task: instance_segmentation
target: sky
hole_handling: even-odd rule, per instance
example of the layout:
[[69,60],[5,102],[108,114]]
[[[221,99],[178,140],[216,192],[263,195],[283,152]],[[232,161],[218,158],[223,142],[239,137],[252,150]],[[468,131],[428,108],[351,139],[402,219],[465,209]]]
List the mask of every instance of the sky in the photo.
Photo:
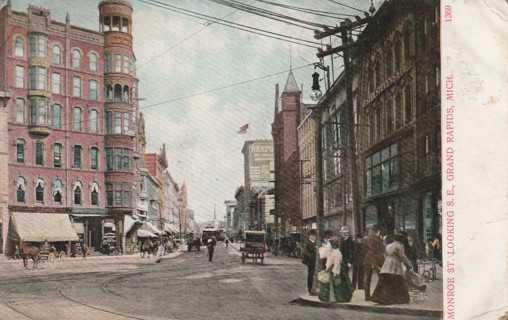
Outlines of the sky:
[[[153,5],[151,0],[129,0],[133,7],[133,35],[139,85],[140,111],[144,112],[147,141],[147,152],[158,152],[165,143],[170,175],[180,184],[185,182],[188,192],[188,203],[198,221],[211,220],[215,209],[220,220],[225,214],[224,201],[234,199],[235,190],[244,184],[244,160],[241,151],[246,140],[271,139],[271,124],[274,118],[275,84],[279,82],[282,92],[291,68],[298,83],[302,85],[304,101],[311,102],[309,97],[314,63],[319,62],[316,48],[274,39],[188,16]],[[160,1],[174,6],[241,24],[286,35],[301,40],[315,42],[313,31],[241,11],[207,0],[182,0],[178,1]],[[99,31],[98,12],[99,0],[74,1],[50,0],[12,0],[13,11],[26,11],[29,4],[50,9],[53,20],[65,22],[65,14],[69,12],[71,24]],[[362,15],[360,11],[367,11],[371,5],[371,0],[280,0],[270,2],[333,13]],[[343,17],[329,18],[275,6],[268,1],[236,0],[239,2],[308,21],[332,26],[338,25]],[[332,76],[338,77],[342,66],[341,58],[334,55]],[[248,134],[238,134],[239,127],[249,123]],[[332,37],[332,46],[341,45],[338,37]],[[331,58],[325,58],[324,63],[332,68]],[[381,1],[377,0],[373,2],[377,9]],[[4,6],[7,0],[0,0],[0,7]]]

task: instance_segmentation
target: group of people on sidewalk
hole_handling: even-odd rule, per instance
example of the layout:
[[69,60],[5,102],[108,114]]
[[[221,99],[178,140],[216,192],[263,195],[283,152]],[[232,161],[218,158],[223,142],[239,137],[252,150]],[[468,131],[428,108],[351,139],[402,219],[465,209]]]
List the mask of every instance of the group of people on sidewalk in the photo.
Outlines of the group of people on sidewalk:
[[[377,224],[370,228],[368,237],[364,238],[359,233],[353,241],[348,228],[342,228],[339,236],[334,236],[330,230],[324,231],[322,244],[318,249],[316,245],[316,230],[311,230],[308,240],[304,247],[303,263],[307,265],[308,270],[307,283],[309,294],[318,296],[321,301],[336,302],[347,302],[351,301],[354,289],[364,290],[365,296],[365,301],[370,301],[382,304],[404,304],[410,301],[409,291],[405,276],[408,271],[418,272],[417,260],[421,255],[419,247],[416,242],[413,235],[407,235],[400,231],[384,238],[381,237],[381,230]],[[378,282],[371,296],[371,289],[372,275],[375,271],[378,276]],[[321,272],[324,277],[318,276],[317,289],[313,286],[316,272]],[[320,260],[319,270],[316,270],[316,261],[318,255]],[[348,275],[352,267],[352,281]],[[330,273],[325,277],[323,273]]]

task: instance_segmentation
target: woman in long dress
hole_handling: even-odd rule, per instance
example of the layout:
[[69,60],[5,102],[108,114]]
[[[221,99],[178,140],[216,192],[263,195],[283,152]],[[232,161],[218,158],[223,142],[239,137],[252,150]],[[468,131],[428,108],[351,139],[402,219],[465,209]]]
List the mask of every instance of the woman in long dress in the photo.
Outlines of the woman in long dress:
[[404,304],[409,302],[410,298],[407,285],[404,278],[405,272],[404,266],[407,270],[412,268],[410,262],[404,253],[404,248],[402,242],[403,238],[403,234],[398,232],[393,235],[393,242],[387,245],[386,250],[386,259],[381,269],[379,280],[372,296],[371,297],[371,301],[386,305],[391,304]]
[[332,251],[326,261],[326,270],[331,269],[330,283],[324,284],[319,284],[319,292],[318,296],[321,301],[336,302],[347,302],[351,301],[353,290],[351,281],[346,271],[346,269],[343,263],[342,255],[339,248],[339,242],[338,238],[333,238],[329,240],[332,247]]

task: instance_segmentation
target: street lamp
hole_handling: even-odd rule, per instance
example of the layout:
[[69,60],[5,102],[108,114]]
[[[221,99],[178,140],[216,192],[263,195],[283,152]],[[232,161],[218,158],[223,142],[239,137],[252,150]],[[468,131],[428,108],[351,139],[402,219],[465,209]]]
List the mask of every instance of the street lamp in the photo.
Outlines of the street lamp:
[[322,97],[322,93],[320,89],[319,80],[319,74],[316,72],[315,71],[312,75],[313,80],[313,84],[312,84],[310,97],[313,101],[317,101]]

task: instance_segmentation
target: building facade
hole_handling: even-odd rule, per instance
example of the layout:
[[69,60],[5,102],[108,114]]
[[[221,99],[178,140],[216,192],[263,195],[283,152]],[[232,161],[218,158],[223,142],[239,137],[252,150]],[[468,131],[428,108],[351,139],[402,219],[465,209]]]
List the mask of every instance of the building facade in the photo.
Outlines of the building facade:
[[439,1],[427,0],[423,1],[385,1],[364,30],[360,38],[364,42],[357,58],[357,65],[359,76],[359,102],[361,106],[359,153],[360,194],[365,228],[378,222],[386,234],[398,229],[413,232],[421,239],[429,236],[433,237],[440,232],[439,204],[441,200],[440,153],[439,47]]
[[0,39],[6,48],[0,52],[0,82],[6,85],[4,91],[10,94],[2,124],[2,140],[7,142],[8,208],[2,211],[2,231],[3,249],[9,252],[15,244],[7,236],[12,231],[9,225],[11,213],[26,212],[69,215],[80,238],[91,248],[99,249],[104,231],[104,221],[114,220],[118,245],[124,243],[124,220],[126,215],[131,215],[134,209],[133,188],[137,179],[133,168],[134,154],[138,152],[136,143],[137,125],[137,98],[134,54],[132,48],[132,7],[127,1],[105,0],[99,3],[100,31],[94,31],[71,25],[68,14],[64,23],[52,20],[50,10],[29,5],[27,12],[12,11],[10,0],[0,11]]

